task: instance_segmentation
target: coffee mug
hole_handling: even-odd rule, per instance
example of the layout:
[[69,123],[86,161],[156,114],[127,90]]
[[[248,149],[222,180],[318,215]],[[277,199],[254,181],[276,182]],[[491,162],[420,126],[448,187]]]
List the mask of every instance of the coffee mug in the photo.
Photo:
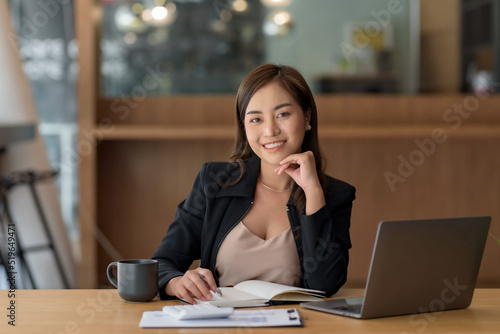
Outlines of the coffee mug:
[[[110,263],[107,268],[107,276],[109,280],[114,287],[118,288],[118,292],[121,298],[127,301],[134,302],[146,302],[150,301],[156,296],[158,289],[158,260],[142,259],[132,259],[130,260],[124,260]],[[117,267],[117,278],[115,279],[113,272],[113,267]]]

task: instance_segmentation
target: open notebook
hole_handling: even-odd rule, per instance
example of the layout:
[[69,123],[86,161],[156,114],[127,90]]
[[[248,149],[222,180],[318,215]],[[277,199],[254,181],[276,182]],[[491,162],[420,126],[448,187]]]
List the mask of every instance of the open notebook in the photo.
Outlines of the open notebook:
[[324,295],[324,291],[314,290],[279,284],[270,282],[255,280],[250,280],[239,283],[233,287],[221,287],[222,296],[213,293],[213,298],[206,302],[218,306],[243,307],[249,307],[264,306],[278,303],[297,302],[316,301],[321,300]]

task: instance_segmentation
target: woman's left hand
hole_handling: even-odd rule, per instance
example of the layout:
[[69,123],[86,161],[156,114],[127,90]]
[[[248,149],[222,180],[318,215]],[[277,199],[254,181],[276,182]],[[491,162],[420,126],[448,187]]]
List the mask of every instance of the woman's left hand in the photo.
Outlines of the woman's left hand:
[[293,154],[284,159],[280,163],[280,167],[276,168],[275,172],[280,175],[287,173],[304,191],[306,198],[305,214],[309,215],[313,214],[325,205],[325,199],[316,169],[315,159],[313,154],[310,150],[302,153]]
[[307,190],[319,187],[321,190],[321,186],[317,174],[314,155],[310,150],[302,153],[293,154],[284,159],[280,163],[280,167],[276,168],[275,172],[280,175],[287,173],[306,193]]

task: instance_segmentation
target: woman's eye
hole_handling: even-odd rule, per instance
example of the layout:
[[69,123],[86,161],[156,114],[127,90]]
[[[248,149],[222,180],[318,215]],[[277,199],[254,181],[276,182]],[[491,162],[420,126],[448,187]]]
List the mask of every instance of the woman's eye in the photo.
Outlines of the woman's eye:
[[278,114],[277,118],[278,116],[278,118],[283,117],[290,115],[290,113],[288,112],[283,112],[279,114]]
[[254,118],[250,120],[250,123],[256,123],[260,121],[260,118]]

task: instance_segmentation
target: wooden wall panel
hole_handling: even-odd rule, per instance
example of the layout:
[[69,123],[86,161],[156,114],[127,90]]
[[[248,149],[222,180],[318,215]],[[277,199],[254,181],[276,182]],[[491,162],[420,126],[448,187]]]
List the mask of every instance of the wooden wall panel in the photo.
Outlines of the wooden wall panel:
[[[408,159],[409,155],[417,149],[413,139],[377,139],[373,140],[355,139],[332,140],[324,142],[325,152],[330,161],[328,173],[357,186],[357,198],[354,203],[351,232],[353,247],[350,253],[351,257],[347,286],[360,287],[364,285],[368,270],[370,257],[378,222],[382,220],[490,215],[494,216],[491,231],[497,238],[500,230],[499,218],[500,210],[498,206],[500,183],[500,156],[490,154],[498,150],[500,139],[477,139],[451,138],[440,146],[406,177],[404,183],[397,183],[392,190],[383,174],[387,171],[397,172],[400,156]],[[488,237],[487,244],[478,286],[500,286],[500,245],[495,243],[494,237]]]
[[[454,95],[444,96],[325,96],[317,96],[319,111],[321,144],[328,161],[328,173],[352,184],[357,187],[357,198],[354,204],[351,229],[353,246],[347,286],[356,287],[364,285],[378,222],[382,220],[480,215],[491,215],[493,219],[491,231],[494,236],[500,236],[500,192],[500,157],[497,153],[500,145],[500,117],[497,111],[500,101],[500,97],[491,97],[480,101],[471,96]],[[110,261],[120,258],[150,257],[158,245],[174,215],[176,206],[187,194],[202,163],[206,161],[228,159],[233,139],[233,100],[225,96],[218,101],[204,97],[192,97],[188,100],[174,102],[184,106],[183,117],[172,118],[167,106],[173,106],[171,99],[158,99],[153,107],[138,105],[135,112],[140,113],[139,132],[133,135],[133,140],[126,138],[135,124],[124,127],[117,123],[116,132],[125,127],[121,137],[108,136],[98,147],[97,166],[97,208],[98,226],[101,232],[97,267],[100,285],[106,285],[105,268]],[[500,286],[500,246],[489,236],[478,286]],[[162,136],[160,131],[185,126],[188,132],[191,122],[197,126],[201,124],[194,115],[204,115],[207,130],[221,125],[227,130],[221,138],[202,132],[200,138]],[[402,159],[409,161],[412,157],[418,165],[391,189],[384,173],[389,172],[397,174]],[[470,111],[460,116],[462,123],[455,130],[456,121],[450,122],[443,118],[448,109],[463,106],[475,101],[467,107]],[[443,131],[446,139],[429,147],[435,129]],[[422,153],[415,140],[426,142],[428,153]],[[152,141],[146,130],[153,128],[159,132]],[[107,117],[105,108],[100,117]]]
[[105,269],[110,262],[121,259],[134,258],[148,258],[152,256],[166,232],[168,226],[173,219],[177,205],[188,195],[198,171],[204,162],[214,160],[226,160],[232,148],[232,140],[198,141],[125,141],[106,141],[99,145],[97,158],[99,162],[97,169],[97,214],[101,240],[98,252],[98,275],[99,287],[108,285]]
[[234,124],[234,117],[231,112],[234,108],[235,99],[234,95],[191,95],[189,96],[180,96],[148,98],[142,101],[134,101],[132,97],[126,100],[115,98],[117,99],[100,100],[98,104],[98,109],[97,116],[98,122],[104,119],[109,120],[115,125],[124,125],[128,124],[141,125],[209,125]]

